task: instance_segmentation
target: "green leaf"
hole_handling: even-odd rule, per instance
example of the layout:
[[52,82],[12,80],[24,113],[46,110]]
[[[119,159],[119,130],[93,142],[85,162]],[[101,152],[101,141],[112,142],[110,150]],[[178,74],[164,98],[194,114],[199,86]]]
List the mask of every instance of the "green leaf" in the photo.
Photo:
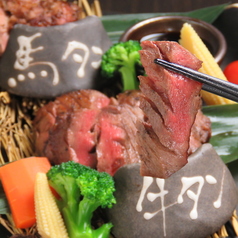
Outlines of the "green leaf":
[[120,37],[126,29],[140,21],[153,17],[162,16],[173,15],[178,15],[192,17],[211,23],[219,16],[228,4],[221,4],[223,5],[219,5],[203,8],[196,10],[188,12],[176,13],[148,13],[132,14],[110,15],[106,15],[101,17],[102,22],[112,42],[114,43],[118,42],[118,41]]
[[209,23],[213,23],[217,18],[224,10],[229,4],[223,4],[221,5],[213,6],[204,8],[189,12],[185,13],[186,16],[196,18],[204,21]]
[[0,214],[6,214],[10,213],[10,211],[6,196],[3,189],[1,182],[0,184]]
[[238,104],[232,104],[230,105],[207,106],[206,105],[203,109],[204,114],[208,116],[212,123],[212,137],[210,141],[219,155],[225,163],[228,163],[238,159]]

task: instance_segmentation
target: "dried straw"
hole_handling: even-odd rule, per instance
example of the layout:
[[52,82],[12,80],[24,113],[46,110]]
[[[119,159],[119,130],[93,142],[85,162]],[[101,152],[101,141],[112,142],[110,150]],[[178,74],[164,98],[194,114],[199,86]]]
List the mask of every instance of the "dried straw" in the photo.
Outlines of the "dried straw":
[[94,0],[93,3],[90,4],[87,0],[79,0],[75,1],[80,8],[81,6],[82,11],[80,17],[81,18],[83,18],[87,16],[95,15],[99,17],[103,16],[102,15],[102,11],[99,0]]
[[25,229],[20,229],[15,227],[13,219],[11,215],[7,213],[6,218],[0,217],[0,224],[2,224],[10,234],[14,235],[19,234],[26,236],[34,235],[38,233],[37,232],[36,225],[33,226],[29,228]]
[[100,16],[102,16],[102,12],[99,0],[94,0],[93,4],[93,8],[96,16],[102,17]]
[[[11,162],[22,158],[32,156],[33,154],[33,146],[32,123],[31,115],[25,112],[29,112],[29,108],[26,107],[26,104],[24,107],[24,98],[22,98],[11,96],[6,92],[1,92],[0,103],[0,135],[1,133],[0,142],[0,164],[3,164],[7,162]],[[37,100],[31,102],[32,106],[31,111],[34,112],[38,108],[44,104],[43,101]],[[26,100],[30,102],[30,98]],[[31,105],[29,103],[27,106]]]
[[232,226],[235,232],[236,236],[238,236],[238,219],[236,211],[235,210],[231,219]]
[[[6,92],[0,92],[0,158],[0,165],[18,160],[22,158],[29,157],[34,155],[33,139],[32,128],[32,116],[36,111],[40,107],[47,103],[43,100],[37,100],[17,97],[10,94]],[[5,215],[7,216],[0,215],[0,224],[4,226],[11,234],[34,235],[38,232],[34,226],[28,229],[17,229],[14,224],[13,220],[10,214]]]
[[91,8],[87,0],[81,0],[82,2],[83,9],[85,10],[86,16],[90,16],[93,15],[92,9]]

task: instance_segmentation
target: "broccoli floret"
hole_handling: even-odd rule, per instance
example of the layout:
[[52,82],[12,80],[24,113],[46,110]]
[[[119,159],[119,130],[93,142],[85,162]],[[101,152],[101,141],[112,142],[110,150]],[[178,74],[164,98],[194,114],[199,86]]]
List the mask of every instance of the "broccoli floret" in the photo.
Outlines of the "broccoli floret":
[[128,40],[130,41],[116,43],[109,48],[102,56],[101,69],[101,74],[102,78],[106,79],[110,79],[114,78],[117,73],[119,72],[121,76],[123,91],[128,90],[138,89],[139,85],[139,82],[137,78],[137,73],[139,69],[143,68],[141,63],[140,58],[139,50],[141,50],[140,42],[133,40]]
[[70,238],[104,238],[109,237],[110,231],[113,225],[110,223],[106,223],[97,229],[93,229],[91,223],[94,211],[99,207],[106,208],[111,208],[116,202],[114,195],[115,188],[113,178],[108,174],[104,172],[99,172],[96,170],[80,164],[73,161],[69,161],[52,167],[47,174],[50,186],[59,194],[60,198],[57,202],[63,216]]

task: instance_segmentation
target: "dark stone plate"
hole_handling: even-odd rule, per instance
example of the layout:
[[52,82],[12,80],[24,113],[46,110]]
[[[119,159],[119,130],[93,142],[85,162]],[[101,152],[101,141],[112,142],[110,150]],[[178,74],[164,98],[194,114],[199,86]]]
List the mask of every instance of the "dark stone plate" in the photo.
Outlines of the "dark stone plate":
[[102,54],[110,47],[111,43],[99,17],[91,16],[78,21],[56,26],[44,27],[35,27],[19,24],[15,25],[11,32],[8,44],[6,50],[0,60],[0,86],[7,91],[22,96],[41,98],[51,98],[72,91],[80,89],[96,89],[96,84],[95,80],[97,76]]
[[112,231],[115,237],[126,238],[148,237],[167,238],[181,237],[184,238],[204,238],[218,231],[230,218],[238,202],[238,190],[230,171],[217,154],[211,144],[204,144],[194,153],[189,158],[187,165],[167,179],[162,179],[140,176],[140,164],[127,165],[119,169],[114,176],[116,188],[115,196],[117,200],[117,204],[107,211],[109,219],[114,225]]

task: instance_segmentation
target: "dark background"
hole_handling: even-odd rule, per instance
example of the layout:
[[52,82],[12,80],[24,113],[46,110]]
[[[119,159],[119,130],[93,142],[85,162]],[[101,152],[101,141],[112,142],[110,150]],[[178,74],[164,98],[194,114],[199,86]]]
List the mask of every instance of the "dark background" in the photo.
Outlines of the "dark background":
[[103,15],[113,14],[130,13],[145,13],[168,12],[182,12],[191,11],[200,8],[217,5],[227,3],[238,3],[238,1],[218,0],[99,0],[102,9]]

